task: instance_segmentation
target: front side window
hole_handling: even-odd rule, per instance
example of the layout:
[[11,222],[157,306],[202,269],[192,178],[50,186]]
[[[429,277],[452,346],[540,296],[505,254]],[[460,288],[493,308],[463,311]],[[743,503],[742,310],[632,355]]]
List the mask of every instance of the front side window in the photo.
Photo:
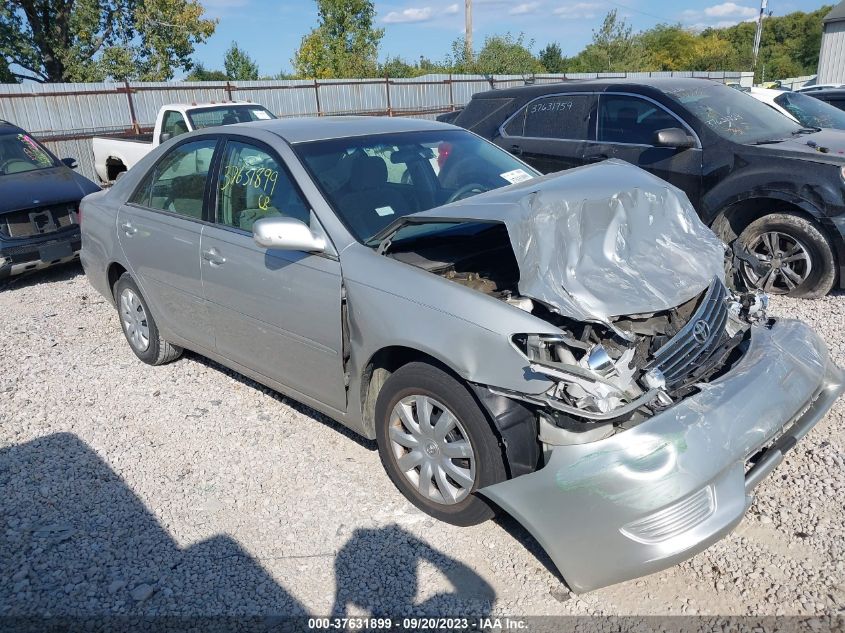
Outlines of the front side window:
[[206,139],[182,144],[173,149],[153,167],[128,202],[154,209],[166,211],[194,219],[202,219],[205,187],[216,143],[216,139]]
[[[168,111],[163,115],[162,126],[162,135],[161,142],[188,132],[189,130],[183,115],[179,112],[173,111]],[[170,136],[164,137],[165,133]]]
[[738,143],[753,143],[784,139],[801,131],[800,126],[748,94],[708,80],[699,80],[694,83],[690,82],[676,88],[663,89],[666,95],[681,105],[717,135]]
[[54,167],[57,163],[46,149],[28,135],[24,133],[10,133],[0,135],[0,176]]
[[425,210],[490,190],[536,177],[538,173],[498,147],[464,130],[437,130],[377,135],[296,144],[294,149],[324,193],[328,202],[356,239],[364,243],[399,218],[412,213]]
[[230,105],[190,110],[188,114],[194,129],[248,122],[260,120],[268,120],[277,118],[263,106],[253,105]]
[[251,232],[254,221],[265,217],[282,216],[295,218],[309,225],[310,208],[279,159],[262,149],[239,141],[229,141],[226,145],[218,179],[217,208],[217,223]]
[[598,140],[603,142],[651,145],[656,132],[663,129],[679,127],[681,125],[674,117],[659,106],[647,100],[635,96],[619,95],[601,95],[600,100],[598,130]]
[[845,129],[845,113],[831,105],[809,96],[800,93],[784,92],[774,98],[774,102],[783,108],[798,120],[800,124],[809,127],[816,127]]
[[505,125],[504,132],[510,136],[521,136],[531,138],[546,138],[566,140],[592,140],[595,116],[595,97],[591,95],[564,94],[547,97],[530,102]]

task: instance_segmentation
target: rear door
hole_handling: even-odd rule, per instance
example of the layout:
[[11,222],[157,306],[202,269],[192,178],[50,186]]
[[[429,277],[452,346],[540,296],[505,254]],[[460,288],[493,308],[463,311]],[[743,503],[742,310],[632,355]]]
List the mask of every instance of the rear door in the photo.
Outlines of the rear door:
[[314,231],[322,231],[308,203],[282,161],[272,148],[250,139],[232,137],[226,143],[214,185],[216,222],[204,228],[201,243],[202,284],[211,314],[218,353],[242,365],[339,411],[346,411],[341,322],[341,273],[339,260],[331,255],[269,249],[257,245],[253,240],[252,225],[258,219],[275,216],[293,217],[310,225]]
[[549,173],[584,165],[584,155],[587,144],[595,139],[596,95],[584,93],[570,93],[542,97],[530,102],[508,120],[502,127],[500,137],[495,140],[497,144],[514,154],[543,173]]
[[117,224],[118,238],[133,276],[139,284],[160,327],[207,349],[213,349],[213,337],[204,303],[200,273],[200,238],[206,216],[205,209],[206,185],[217,142],[216,138],[208,137],[179,144],[158,161],[118,213]]
[[683,190],[697,207],[701,194],[703,152],[698,143],[696,147],[682,149],[654,146],[653,137],[658,130],[670,128],[681,128],[697,139],[694,133],[686,124],[656,101],[640,96],[629,94],[608,93],[600,95],[597,131],[597,142],[589,148],[585,157],[588,162],[614,158],[624,160],[650,172]]

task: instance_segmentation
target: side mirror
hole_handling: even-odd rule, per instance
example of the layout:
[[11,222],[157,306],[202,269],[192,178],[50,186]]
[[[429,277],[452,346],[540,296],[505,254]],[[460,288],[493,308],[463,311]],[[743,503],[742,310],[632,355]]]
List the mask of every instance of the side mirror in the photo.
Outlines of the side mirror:
[[72,157],[68,157],[61,159],[61,162],[71,169],[76,169],[78,165],[76,159]]
[[668,128],[656,131],[653,140],[653,145],[660,147],[666,147],[680,149],[685,149],[695,147],[695,139],[684,130],[680,128]]
[[306,224],[297,219],[286,217],[271,217],[258,220],[253,224],[253,238],[256,244],[264,248],[299,251],[318,253],[325,251],[326,243],[323,237],[316,236]]
[[171,133],[167,132],[162,132],[160,135],[159,139],[159,143],[162,144],[166,142],[172,138],[173,136]]

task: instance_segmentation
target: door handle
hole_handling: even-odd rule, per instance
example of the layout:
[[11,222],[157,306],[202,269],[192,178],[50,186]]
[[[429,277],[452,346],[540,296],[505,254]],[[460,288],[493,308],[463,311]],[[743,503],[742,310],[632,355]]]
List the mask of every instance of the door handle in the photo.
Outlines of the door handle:
[[138,229],[134,227],[131,223],[127,222],[121,224],[120,228],[124,231],[125,235],[131,237],[137,233]]
[[585,163],[596,163],[604,161],[609,159],[609,156],[606,154],[593,154],[595,155],[586,156],[584,159]]
[[204,260],[208,261],[210,265],[214,266],[218,266],[223,264],[226,262],[226,258],[221,256],[215,248],[204,250],[202,252],[202,256]]

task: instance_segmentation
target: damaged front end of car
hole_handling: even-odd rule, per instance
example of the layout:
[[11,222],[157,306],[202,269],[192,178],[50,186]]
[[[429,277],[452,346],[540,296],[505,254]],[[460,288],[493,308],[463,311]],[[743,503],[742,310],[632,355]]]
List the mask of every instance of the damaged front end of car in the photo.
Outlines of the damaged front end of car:
[[747,349],[751,326],[766,323],[767,296],[759,291],[738,295],[730,292],[718,278],[714,278],[707,290],[677,307],[655,313],[631,315],[614,319],[610,327],[589,323],[558,323],[562,334],[517,334],[512,337],[513,345],[528,359],[530,369],[549,378],[555,385],[542,395],[526,395],[515,392],[493,391],[546,408],[545,418],[559,428],[571,430],[573,442],[598,438],[631,427],[696,391],[698,385],[717,378],[727,372]]
[[[430,237],[418,227],[404,240],[399,223],[380,236],[378,252],[494,298],[553,327],[555,331],[508,331],[507,318],[499,325],[509,344],[523,360],[525,390],[469,380],[499,429],[511,465],[510,479],[478,490],[521,522],[540,542],[573,590],[586,591],[669,567],[717,541],[740,521],[752,498],[752,490],[828,410],[845,388],[843,372],[830,361],[824,342],[803,323],[769,318],[766,295],[759,292],[736,293],[725,286],[725,246],[700,220],[682,192],[629,164],[609,160],[601,165],[540,178],[402,219],[401,226],[431,223],[474,227]],[[531,423],[538,461],[515,428],[518,415]]]

